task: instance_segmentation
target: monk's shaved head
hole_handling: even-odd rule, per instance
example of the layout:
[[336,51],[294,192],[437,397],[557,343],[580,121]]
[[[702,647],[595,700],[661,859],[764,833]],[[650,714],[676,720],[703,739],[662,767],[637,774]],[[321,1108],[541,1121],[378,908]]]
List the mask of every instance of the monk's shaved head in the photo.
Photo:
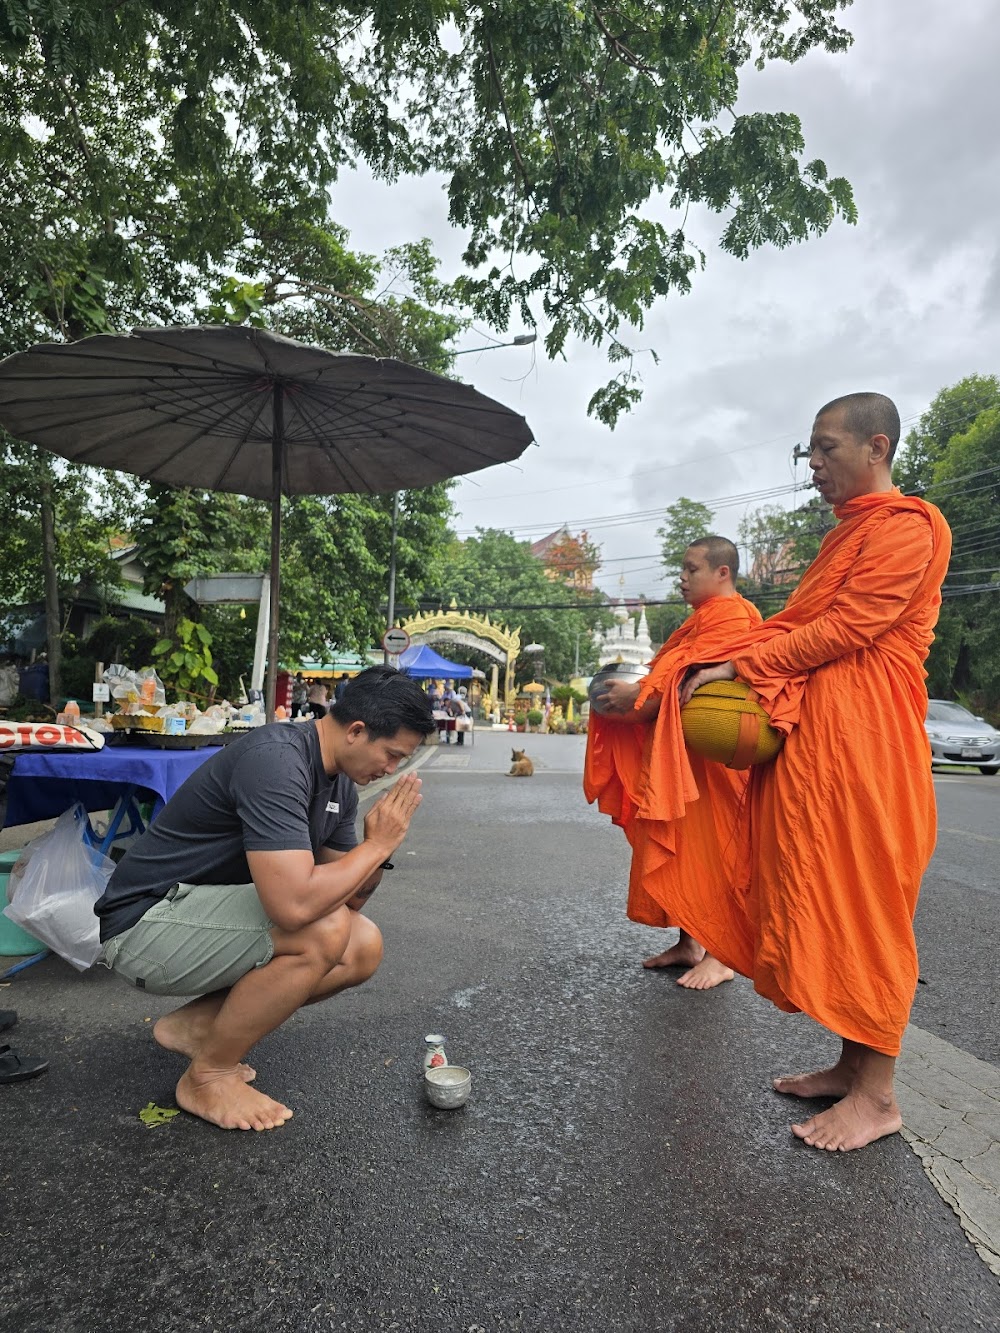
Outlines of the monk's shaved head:
[[843,421],[848,431],[860,441],[866,441],[877,435],[884,435],[890,440],[887,461],[891,463],[900,437],[900,420],[897,408],[891,399],[884,395],[873,392],[861,392],[841,396],[827,403],[816,414],[817,420],[828,413],[840,410],[843,414]]
[[688,549],[703,549],[709,567],[714,570],[724,565],[728,566],[731,578],[735,581],[739,571],[739,555],[736,547],[729,539],[716,535],[708,535],[693,542]]

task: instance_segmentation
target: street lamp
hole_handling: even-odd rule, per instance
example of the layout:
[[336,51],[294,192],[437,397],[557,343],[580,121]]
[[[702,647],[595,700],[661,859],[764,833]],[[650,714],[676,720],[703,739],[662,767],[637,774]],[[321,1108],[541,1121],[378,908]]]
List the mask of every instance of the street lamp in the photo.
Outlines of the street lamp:
[[539,671],[544,669],[543,661],[544,647],[541,643],[530,643],[524,647],[523,652],[531,655],[532,661],[533,680],[535,680]]
[[524,346],[532,344],[537,340],[537,332],[529,332],[516,335],[510,342],[496,342],[486,346],[460,350],[452,354],[455,356],[495,350],[501,348],[515,346]]

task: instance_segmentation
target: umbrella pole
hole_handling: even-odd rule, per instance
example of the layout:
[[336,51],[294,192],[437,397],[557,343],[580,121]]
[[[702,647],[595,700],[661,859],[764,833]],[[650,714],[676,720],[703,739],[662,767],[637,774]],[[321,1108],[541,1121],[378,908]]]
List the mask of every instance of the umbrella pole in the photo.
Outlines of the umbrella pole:
[[[387,629],[392,629],[395,624],[395,595],[396,573],[396,558],[399,494],[398,490],[393,497],[389,574],[387,620]],[[389,651],[384,650],[384,664],[389,665]]]
[[283,390],[280,383],[275,383],[273,390],[271,529],[269,606],[270,610],[268,656],[266,682],[266,721],[271,724],[275,719],[279,632],[280,554],[283,433]]

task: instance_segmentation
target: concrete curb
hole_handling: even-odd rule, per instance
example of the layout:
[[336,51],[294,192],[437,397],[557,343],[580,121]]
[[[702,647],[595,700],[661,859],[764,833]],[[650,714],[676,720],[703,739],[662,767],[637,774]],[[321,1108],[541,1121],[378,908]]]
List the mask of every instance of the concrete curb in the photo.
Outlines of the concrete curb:
[[897,1094],[904,1121],[902,1135],[919,1157],[935,1189],[956,1213],[971,1243],[992,1272],[1000,1277],[1000,1071],[913,1024],[907,1030],[897,1068]]

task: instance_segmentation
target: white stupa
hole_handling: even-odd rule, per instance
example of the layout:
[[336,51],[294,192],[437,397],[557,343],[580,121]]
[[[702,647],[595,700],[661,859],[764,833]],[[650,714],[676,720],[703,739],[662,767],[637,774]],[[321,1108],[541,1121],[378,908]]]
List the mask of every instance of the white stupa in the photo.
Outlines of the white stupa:
[[648,664],[654,654],[643,605],[636,620],[630,612],[623,598],[619,598],[613,608],[615,624],[605,631],[595,631],[595,644],[597,648],[599,668],[614,662],[623,662],[636,665]]

